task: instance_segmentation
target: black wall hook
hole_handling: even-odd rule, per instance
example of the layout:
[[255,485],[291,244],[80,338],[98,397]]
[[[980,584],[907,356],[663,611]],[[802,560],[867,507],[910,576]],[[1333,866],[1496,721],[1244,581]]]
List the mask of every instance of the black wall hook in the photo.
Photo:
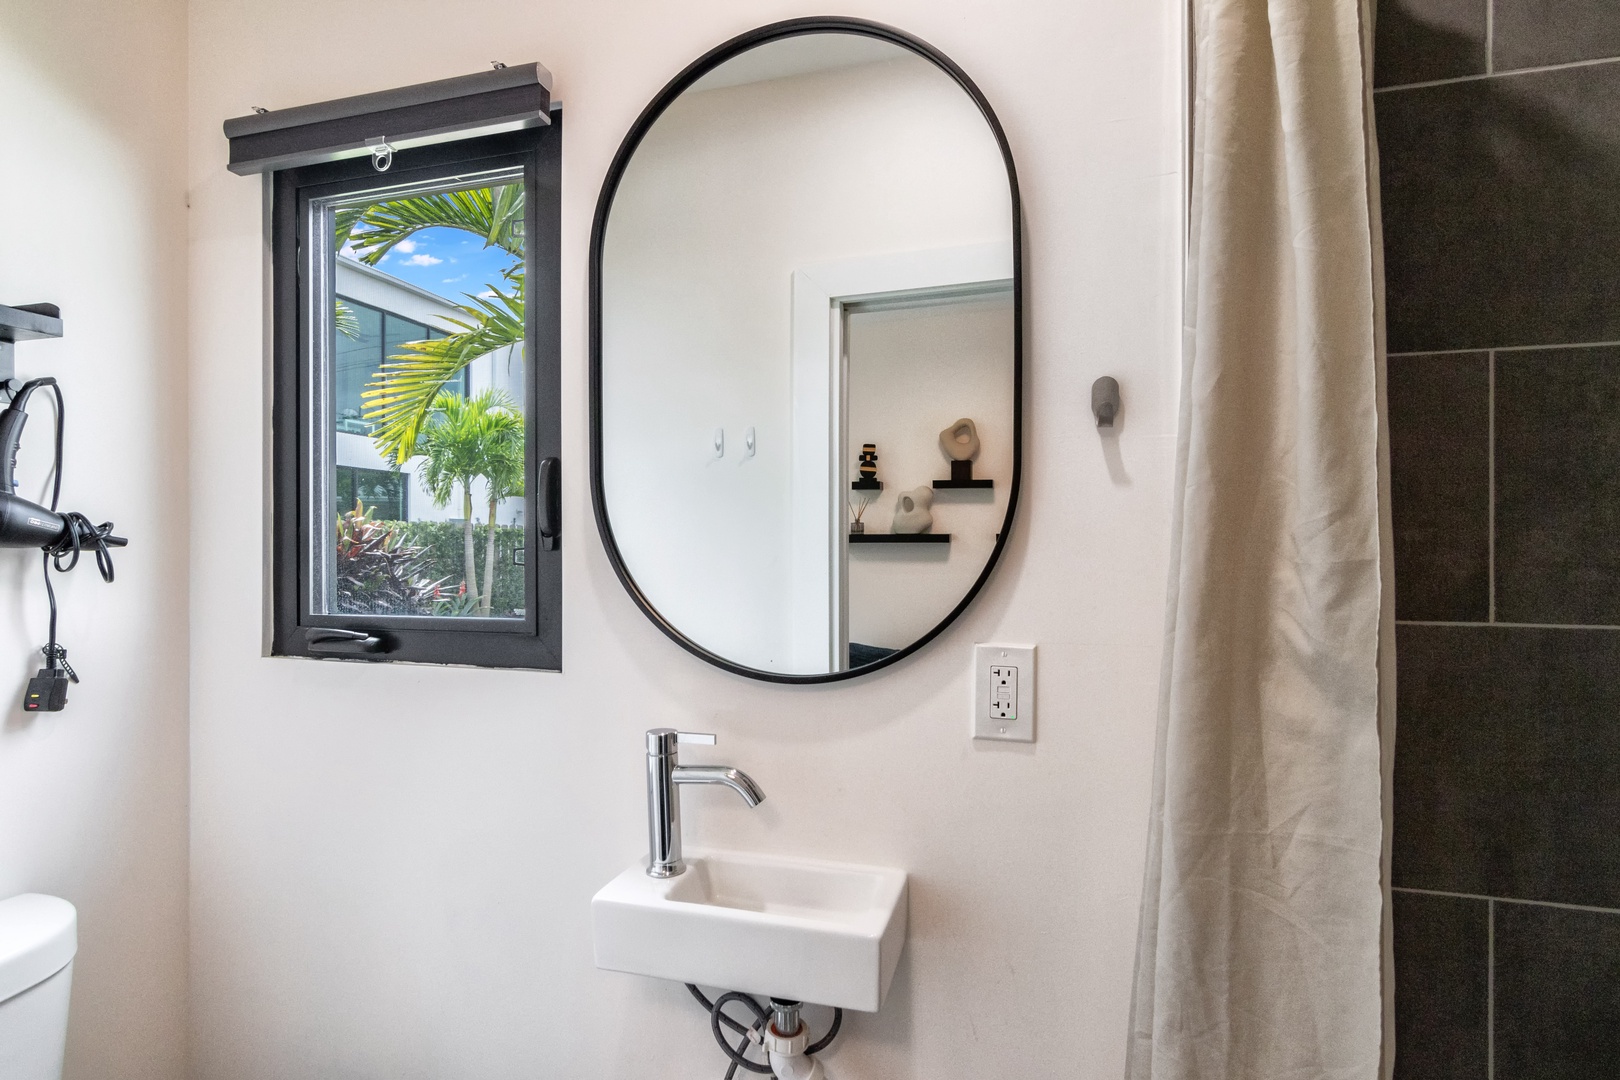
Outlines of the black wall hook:
[[1091,404],[1098,428],[1113,428],[1120,409],[1120,394],[1117,380],[1109,376],[1104,376],[1097,379],[1092,385]]

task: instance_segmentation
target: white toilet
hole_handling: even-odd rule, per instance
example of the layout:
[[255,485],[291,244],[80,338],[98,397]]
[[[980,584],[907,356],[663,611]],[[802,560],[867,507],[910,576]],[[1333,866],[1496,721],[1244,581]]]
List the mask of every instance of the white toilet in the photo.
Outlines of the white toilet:
[[0,1078],[7,1080],[61,1080],[68,1019],[72,964],[77,946],[75,906],[65,900],[41,894],[25,894],[0,902]]

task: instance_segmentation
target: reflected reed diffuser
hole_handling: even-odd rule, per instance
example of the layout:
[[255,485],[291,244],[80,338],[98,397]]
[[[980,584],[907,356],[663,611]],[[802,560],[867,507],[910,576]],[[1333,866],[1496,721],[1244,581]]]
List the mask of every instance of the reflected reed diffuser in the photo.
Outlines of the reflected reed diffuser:
[[848,504],[852,515],[852,519],[849,529],[850,534],[862,534],[866,531],[863,519],[864,513],[874,500],[874,496],[866,495],[858,499],[851,499]]

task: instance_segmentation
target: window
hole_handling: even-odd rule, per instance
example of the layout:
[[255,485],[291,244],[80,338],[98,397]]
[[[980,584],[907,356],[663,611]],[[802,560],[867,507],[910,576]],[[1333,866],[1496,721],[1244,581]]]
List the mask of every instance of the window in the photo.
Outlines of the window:
[[386,173],[364,157],[280,170],[273,182],[274,362],[274,653],[559,669],[561,588],[554,487],[558,478],[560,112],[552,109],[550,126],[395,151]]
[[370,469],[351,466],[337,465],[335,469],[336,513],[340,515],[358,506],[368,507],[373,517],[388,521],[411,521],[408,490],[405,483],[407,475],[398,471]]

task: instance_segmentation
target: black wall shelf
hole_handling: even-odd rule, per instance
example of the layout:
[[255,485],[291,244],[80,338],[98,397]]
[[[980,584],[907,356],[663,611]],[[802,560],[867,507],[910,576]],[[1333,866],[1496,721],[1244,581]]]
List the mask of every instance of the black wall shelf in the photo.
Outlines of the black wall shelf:
[[968,481],[946,480],[935,480],[931,483],[934,489],[991,489],[993,485],[993,479],[973,479]]
[[32,304],[13,307],[0,305],[0,383],[9,383],[15,375],[14,346],[17,342],[62,337],[63,331],[60,310],[53,304]]
[[897,534],[850,533],[848,537],[850,544],[947,544],[951,542],[951,534],[922,533],[918,534]]

